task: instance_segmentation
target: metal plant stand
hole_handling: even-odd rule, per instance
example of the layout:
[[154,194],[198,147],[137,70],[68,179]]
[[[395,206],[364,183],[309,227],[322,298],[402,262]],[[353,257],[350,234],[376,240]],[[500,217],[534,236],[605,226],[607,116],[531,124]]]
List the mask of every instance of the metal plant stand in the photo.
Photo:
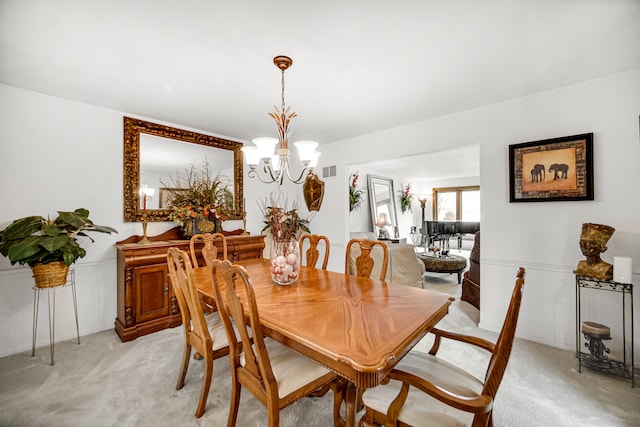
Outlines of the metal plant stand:
[[55,330],[55,295],[56,289],[70,286],[72,290],[74,309],[77,337],[77,343],[80,344],[78,317],[77,306],[77,301],[75,283],[75,270],[71,269],[70,268],[65,285],[60,286],[48,287],[33,287],[34,293],[33,335],[32,340],[32,352],[31,357],[35,357],[35,350],[37,333],[39,301],[40,292],[46,290],[48,298],[49,331],[50,341],[50,364],[54,366],[54,352]]
[[[631,386],[635,388],[634,349],[633,295],[633,284],[627,284],[611,281],[601,280],[586,276],[576,275],[576,355],[578,362],[578,372],[581,372],[582,366],[609,374],[631,379]],[[581,300],[581,294],[586,289],[616,292],[622,295],[622,353],[623,361],[613,360],[607,356],[609,350],[601,340],[611,340],[608,326],[593,322],[582,321]],[[581,336],[584,336],[584,346],[581,346]],[[586,348],[590,352],[584,352],[582,347]],[[627,305],[629,312],[627,315]]]

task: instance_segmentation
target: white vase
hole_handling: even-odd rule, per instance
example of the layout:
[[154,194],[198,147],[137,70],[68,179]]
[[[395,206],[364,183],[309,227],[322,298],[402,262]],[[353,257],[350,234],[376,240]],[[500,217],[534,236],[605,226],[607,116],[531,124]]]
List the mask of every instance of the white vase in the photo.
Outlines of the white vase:
[[300,269],[300,258],[298,241],[294,239],[290,240],[273,240],[273,246],[270,259],[271,261],[271,275],[274,282],[280,285],[292,285],[298,280]]

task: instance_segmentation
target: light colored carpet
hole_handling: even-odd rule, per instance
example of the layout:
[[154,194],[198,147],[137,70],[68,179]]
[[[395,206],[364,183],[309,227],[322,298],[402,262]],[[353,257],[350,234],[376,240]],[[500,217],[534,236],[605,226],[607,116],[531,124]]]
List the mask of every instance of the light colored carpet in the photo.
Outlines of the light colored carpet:
[[[73,340],[56,343],[56,366],[49,366],[48,347],[38,348],[33,359],[29,352],[0,358],[0,426],[225,426],[228,414],[230,379],[228,359],[220,359],[214,363],[214,376],[205,414],[198,420],[194,415],[201,384],[202,363],[192,359],[184,389],[175,390],[183,343],[182,329],[178,327],[143,337],[128,343],[121,343],[114,331],[110,330],[82,337],[79,347]],[[574,353],[523,340],[516,340],[510,362],[495,403],[494,420],[496,426],[640,426],[640,388],[631,389],[629,380],[607,376],[584,369],[582,373],[577,372]],[[449,313],[439,326],[445,329],[479,335],[495,341],[495,334],[477,329],[478,311],[467,303],[459,301],[460,288],[454,275],[436,275],[426,274],[425,286],[455,295],[458,299],[453,304]],[[330,392],[322,398],[306,398],[283,410],[281,416],[281,426],[331,426],[332,396]],[[439,355],[461,364],[482,379],[486,367],[486,354],[480,350],[465,348],[456,343],[446,342]],[[266,409],[245,390],[240,406],[238,427],[266,426]],[[417,346],[426,350],[431,340],[427,337]]]

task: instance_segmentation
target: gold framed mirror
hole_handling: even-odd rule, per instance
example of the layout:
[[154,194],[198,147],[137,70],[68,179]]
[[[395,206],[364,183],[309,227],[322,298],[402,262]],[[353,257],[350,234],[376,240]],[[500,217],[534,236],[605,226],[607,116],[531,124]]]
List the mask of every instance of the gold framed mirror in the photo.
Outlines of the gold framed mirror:
[[[243,143],[124,116],[124,155],[123,184],[124,206],[123,213],[125,222],[141,222],[144,208],[142,204],[140,190],[145,184],[140,177],[145,176],[157,175],[156,171],[146,171],[140,167],[152,159],[170,161],[163,164],[162,168],[175,175],[183,172],[192,166],[199,167],[202,161],[210,162],[216,171],[227,171],[233,186],[234,210],[229,213],[228,219],[242,219],[243,211],[243,166],[241,148]],[[155,188],[155,203],[146,207],[146,221],[170,221],[169,217],[170,209],[160,208],[161,199],[160,192],[161,188]],[[161,177],[153,177],[159,182],[170,182],[167,178],[163,181]],[[174,162],[183,158],[183,164],[178,165]]]

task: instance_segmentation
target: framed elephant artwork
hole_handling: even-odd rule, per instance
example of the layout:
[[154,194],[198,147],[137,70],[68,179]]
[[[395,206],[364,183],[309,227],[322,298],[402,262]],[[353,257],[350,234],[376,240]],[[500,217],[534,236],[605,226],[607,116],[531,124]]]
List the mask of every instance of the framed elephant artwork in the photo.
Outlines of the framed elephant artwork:
[[509,145],[510,202],[570,201],[583,200],[594,200],[593,179],[593,133],[583,134],[517,144]]

